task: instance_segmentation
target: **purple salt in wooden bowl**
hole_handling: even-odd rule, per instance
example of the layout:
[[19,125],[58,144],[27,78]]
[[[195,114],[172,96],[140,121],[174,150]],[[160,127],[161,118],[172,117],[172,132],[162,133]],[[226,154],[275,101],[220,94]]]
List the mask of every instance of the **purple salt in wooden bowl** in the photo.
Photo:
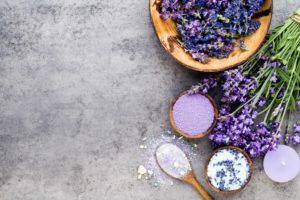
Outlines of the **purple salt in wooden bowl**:
[[186,91],[177,96],[172,103],[170,108],[169,115],[171,125],[176,132],[187,138],[194,139],[202,138],[211,132],[215,125],[217,120],[218,115],[218,111],[217,106],[214,100],[208,95],[199,93],[197,94],[188,94],[188,91]]

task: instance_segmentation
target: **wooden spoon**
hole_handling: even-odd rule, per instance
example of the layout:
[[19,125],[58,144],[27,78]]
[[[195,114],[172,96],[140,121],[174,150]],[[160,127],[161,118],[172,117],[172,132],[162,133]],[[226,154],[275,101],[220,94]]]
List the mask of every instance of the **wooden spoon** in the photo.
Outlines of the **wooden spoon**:
[[193,59],[190,54],[185,51],[177,41],[178,38],[180,38],[176,30],[175,23],[171,20],[163,21],[160,17],[160,6],[161,0],[150,0],[150,12],[152,21],[157,35],[162,45],[167,52],[180,63],[188,68],[198,71],[209,72],[216,72],[225,70],[231,68],[240,64],[244,62],[255,53],[256,53],[262,44],[266,35],[267,35],[270,25],[272,17],[272,10],[273,0],[265,0],[264,4],[254,17],[255,19],[260,21],[261,25],[259,29],[254,33],[248,36],[244,37],[245,44],[248,50],[247,51],[243,51],[238,48],[235,48],[228,58],[220,59],[215,58],[211,58],[210,62],[206,64],[202,64],[202,63]]
[[212,200],[214,199],[201,185],[195,177],[194,173],[190,164],[190,163],[185,154],[180,148],[175,145],[168,143],[167,143],[158,147],[157,151],[156,152],[156,159],[161,169],[167,174],[172,177],[183,181],[190,184],[191,185],[196,189],[204,200]]

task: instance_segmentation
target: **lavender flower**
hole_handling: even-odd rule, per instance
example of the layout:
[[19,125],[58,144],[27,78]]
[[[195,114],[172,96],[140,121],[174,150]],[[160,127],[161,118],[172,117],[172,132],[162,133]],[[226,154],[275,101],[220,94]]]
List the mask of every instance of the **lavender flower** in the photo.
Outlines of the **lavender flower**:
[[245,51],[246,50],[248,49],[246,48],[244,40],[240,40],[239,47],[241,49]]
[[272,76],[271,76],[270,80],[275,83],[277,82],[277,77],[276,72],[273,72]]
[[300,135],[299,133],[295,133],[293,134],[286,134],[285,141],[286,144],[295,145],[299,145],[300,143]]
[[[209,62],[209,57],[223,58],[227,57],[233,51],[236,40],[241,37],[256,31],[260,26],[260,22],[251,20],[255,13],[259,10],[263,3],[263,0],[247,0],[243,1],[237,0],[175,0],[162,0],[161,5],[161,13],[160,15],[163,20],[171,19],[175,21],[178,33],[179,33],[183,42],[183,47],[191,54],[194,59],[204,63]],[[245,50],[246,48],[242,39],[238,47]]]
[[266,98],[261,96],[259,99],[258,104],[259,107],[263,107],[266,103]]
[[254,121],[253,121],[256,117],[256,113],[255,109],[250,107],[245,107],[235,118],[228,115],[226,116],[220,116],[219,120],[215,128],[209,138],[213,143],[214,146],[218,146],[229,145],[237,146],[247,151],[252,158],[255,158],[265,154],[267,151],[272,150],[276,148],[280,141],[281,136],[279,132],[277,131],[278,127],[278,123],[272,123],[268,126],[262,122],[253,127]]
[[249,92],[256,88],[257,84],[256,78],[252,77],[246,77],[242,74],[240,69],[238,67],[237,69],[229,70],[224,72],[224,76],[225,80],[224,85],[223,83],[222,88],[224,92],[223,96],[221,100],[224,103],[234,103],[238,102],[243,103],[247,101]]
[[300,133],[300,122],[299,122],[295,124],[294,123],[293,129],[294,127],[294,133]]
[[288,132],[285,136],[285,140],[286,144],[297,145],[299,145],[300,143],[300,122],[296,122],[298,123],[294,124],[293,129],[293,133],[289,134]]
[[198,83],[197,84],[192,86],[188,92],[190,94],[194,94],[199,93],[199,92],[203,94],[207,94],[209,90],[215,88],[217,86],[217,82],[218,83],[216,78],[209,77],[207,78],[202,79],[202,81]]

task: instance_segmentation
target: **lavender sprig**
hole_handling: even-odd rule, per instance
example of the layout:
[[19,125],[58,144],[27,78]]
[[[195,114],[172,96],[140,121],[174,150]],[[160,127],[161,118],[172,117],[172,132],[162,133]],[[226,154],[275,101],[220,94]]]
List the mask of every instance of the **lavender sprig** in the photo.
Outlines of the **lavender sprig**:
[[218,79],[216,78],[210,77],[202,79],[199,83],[196,83],[198,84],[192,86],[188,91],[189,94],[195,94],[201,92],[203,94],[207,94],[209,90],[214,88],[217,87],[218,83]]

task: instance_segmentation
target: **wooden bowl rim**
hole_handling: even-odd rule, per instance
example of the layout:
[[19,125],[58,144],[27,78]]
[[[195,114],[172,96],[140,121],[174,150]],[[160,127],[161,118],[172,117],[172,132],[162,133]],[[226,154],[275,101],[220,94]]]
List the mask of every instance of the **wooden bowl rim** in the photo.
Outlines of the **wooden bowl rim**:
[[[251,158],[250,157],[247,152],[242,149],[238,147],[232,146],[226,146],[219,148],[215,150],[214,151],[209,157],[206,162],[204,173],[204,177],[209,186],[215,191],[219,193],[226,194],[235,194],[240,192],[247,186],[250,181],[253,174],[253,162]],[[208,166],[211,159],[216,153],[225,149],[234,149],[240,151],[246,158],[249,164],[250,169],[250,173],[246,183],[240,188],[239,189],[227,191],[223,191],[211,184],[211,183],[208,178],[207,172],[208,170]]]
[[[153,20],[151,9],[152,3],[152,1],[154,1],[154,4],[157,0],[149,0],[149,11],[152,25],[154,29],[155,34],[157,37],[161,45],[168,54],[178,63],[184,66],[189,69],[200,72],[204,72],[213,73],[224,71],[238,66],[242,64],[247,61],[250,57],[256,54],[263,45],[264,41],[263,39],[261,42],[252,54],[245,59],[240,61],[237,63],[233,65],[223,67],[212,69],[204,69],[199,67],[199,68],[188,65],[184,63],[176,57],[171,54],[165,45],[163,45],[162,41],[161,41],[155,26],[155,24]],[[269,9],[270,11],[269,16],[270,14],[270,19],[267,25],[267,30],[271,29],[270,28],[273,16],[273,8],[274,4],[273,0],[269,0],[271,1],[271,5]],[[265,39],[268,34],[268,30],[267,32],[264,37]],[[265,1],[267,0],[263,0]]]
[[217,121],[218,115],[218,107],[213,98],[207,94],[199,93],[196,94],[199,94],[205,96],[211,103],[214,109],[214,119],[212,123],[208,129],[204,132],[195,135],[191,135],[180,130],[176,125],[173,115],[173,108],[178,99],[182,96],[188,94],[188,91],[184,91],[175,97],[171,104],[169,111],[169,115],[170,123],[173,129],[178,133],[186,138],[191,139],[197,139],[202,138],[209,134],[215,126]]

